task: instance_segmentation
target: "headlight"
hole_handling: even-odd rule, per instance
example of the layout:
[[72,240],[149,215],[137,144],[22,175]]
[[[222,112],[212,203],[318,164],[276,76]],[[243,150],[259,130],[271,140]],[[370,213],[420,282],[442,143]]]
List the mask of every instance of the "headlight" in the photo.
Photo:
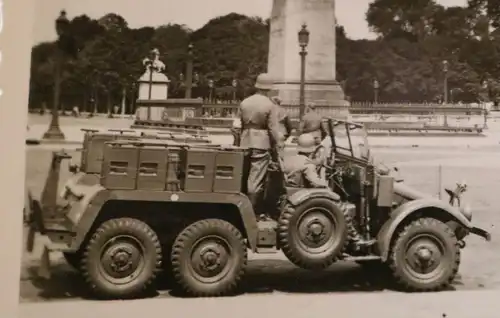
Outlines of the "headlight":
[[466,204],[461,207],[460,206],[460,211],[470,222],[472,218],[472,210],[469,204]]

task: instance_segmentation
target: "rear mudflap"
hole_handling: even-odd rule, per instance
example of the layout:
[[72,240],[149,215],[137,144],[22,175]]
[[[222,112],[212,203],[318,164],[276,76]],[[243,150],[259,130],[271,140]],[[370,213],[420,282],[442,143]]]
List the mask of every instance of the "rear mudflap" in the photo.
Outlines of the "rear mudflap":
[[37,234],[45,237],[43,244],[43,248],[40,260],[40,265],[38,269],[38,276],[48,279],[50,278],[50,269],[51,265],[50,256],[50,252],[61,252],[68,251],[70,244],[74,234],[71,230],[71,226],[69,222],[65,222],[64,219],[52,220],[44,220],[42,206],[38,200],[32,199],[30,206],[30,213],[27,218],[28,231],[26,243],[26,250],[31,254],[35,249],[35,241]]
[[27,216],[27,222],[29,231],[27,236],[26,249],[28,252],[32,252],[34,248],[34,242],[36,233],[38,232],[43,235],[44,235],[46,231],[43,220],[42,210],[39,200],[31,200],[30,208],[31,207],[30,215]]

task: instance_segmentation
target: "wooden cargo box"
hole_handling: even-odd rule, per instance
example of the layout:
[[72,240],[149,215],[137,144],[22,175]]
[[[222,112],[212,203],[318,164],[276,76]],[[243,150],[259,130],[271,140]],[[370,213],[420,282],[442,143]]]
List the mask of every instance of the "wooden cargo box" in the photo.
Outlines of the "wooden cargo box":
[[101,184],[106,188],[111,189],[132,190],[136,188],[137,174],[138,174],[139,148],[132,144],[107,143],[104,147],[102,168],[101,175]]
[[119,139],[131,139],[129,140],[139,139],[136,136],[128,134],[126,135],[109,132],[105,133],[86,133],[84,137],[83,146],[81,156],[81,170],[87,173],[100,173],[103,161],[104,151],[104,143],[112,141]]
[[237,193],[241,192],[244,152],[239,149],[227,149],[207,147],[205,148],[187,148],[183,149],[181,157],[182,167],[182,183],[181,188],[186,192],[208,192],[231,193]]
[[215,165],[215,173],[213,185],[213,192],[228,193],[237,193],[241,192],[244,161],[244,154],[243,150],[234,148],[236,149],[224,149],[219,151],[216,156]]
[[182,166],[181,189],[186,192],[212,192],[212,189],[214,177],[214,169],[217,152],[216,150],[205,148],[191,148],[187,147],[182,150],[181,157]]

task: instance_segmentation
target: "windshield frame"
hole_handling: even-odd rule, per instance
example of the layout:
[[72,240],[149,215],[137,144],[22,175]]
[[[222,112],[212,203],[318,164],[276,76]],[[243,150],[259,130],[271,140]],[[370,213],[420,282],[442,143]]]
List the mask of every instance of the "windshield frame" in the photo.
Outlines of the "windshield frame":
[[[366,128],[363,124],[351,122],[343,120],[329,118],[327,119],[328,129],[328,134],[330,135],[332,150],[335,154],[341,156],[360,161],[365,164],[370,164],[370,153],[371,155],[370,147],[368,141],[368,134]],[[354,147],[351,136],[351,131],[358,130],[362,131],[363,147],[364,151],[361,152],[359,156],[355,154]],[[348,141],[348,148],[346,147],[340,146],[336,139],[335,129],[341,128],[338,126],[342,126]],[[338,151],[343,149],[343,152]],[[349,154],[344,153],[347,151]]]

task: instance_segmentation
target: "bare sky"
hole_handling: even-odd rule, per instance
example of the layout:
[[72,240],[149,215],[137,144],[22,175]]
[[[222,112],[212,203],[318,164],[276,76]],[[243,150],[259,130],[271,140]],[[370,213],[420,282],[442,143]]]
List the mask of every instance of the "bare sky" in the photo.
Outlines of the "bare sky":
[[[124,17],[128,22],[130,27],[155,26],[171,23],[185,24],[192,29],[199,29],[212,18],[234,12],[252,16],[260,16],[265,18],[269,16],[273,0],[36,0],[36,5],[33,38],[34,43],[53,40],[55,38],[54,23],[61,9],[66,9],[70,18],[77,15],[86,14],[93,18],[98,18],[107,13],[114,12]],[[369,3],[373,0],[336,0],[336,14],[338,22],[345,27],[348,36],[356,39],[363,38],[374,38],[370,32],[364,17]],[[437,2],[447,6],[460,6],[465,4],[466,0],[437,0]]]

